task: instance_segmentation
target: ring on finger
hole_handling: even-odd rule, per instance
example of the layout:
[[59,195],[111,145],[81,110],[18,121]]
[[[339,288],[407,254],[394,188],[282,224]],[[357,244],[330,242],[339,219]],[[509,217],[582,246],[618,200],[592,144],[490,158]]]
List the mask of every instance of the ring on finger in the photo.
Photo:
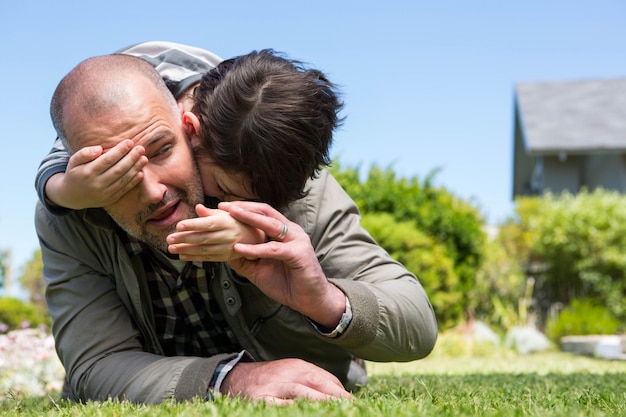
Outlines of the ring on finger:
[[288,228],[287,224],[283,223],[283,227],[281,231],[276,237],[272,238],[272,240],[278,241],[282,241],[285,237],[288,232]]

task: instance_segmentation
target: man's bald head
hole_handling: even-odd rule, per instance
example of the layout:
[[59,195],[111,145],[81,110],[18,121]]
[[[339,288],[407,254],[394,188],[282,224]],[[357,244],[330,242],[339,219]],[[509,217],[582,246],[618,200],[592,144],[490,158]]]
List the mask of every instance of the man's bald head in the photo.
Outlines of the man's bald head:
[[142,78],[148,81],[157,89],[174,112],[178,113],[176,102],[158,73],[149,63],[137,57],[119,54],[112,54],[90,58],[80,63],[61,80],[54,93],[51,101],[50,112],[53,124],[58,134],[70,152],[75,152],[79,146],[67,137],[68,120],[80,117],[92,120],[114,113],[122,108],[137,96],[137,80]]

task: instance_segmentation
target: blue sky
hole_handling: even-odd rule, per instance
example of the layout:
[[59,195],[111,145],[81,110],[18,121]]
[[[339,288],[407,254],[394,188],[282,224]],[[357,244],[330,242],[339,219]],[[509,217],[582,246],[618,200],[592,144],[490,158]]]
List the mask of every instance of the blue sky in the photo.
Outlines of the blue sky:
[[344,93],[346,123],[336,135],[333,153],[343,164],[367,169],[373,164],[392,168],[399,176],[424,178],[435,169],[441,169],[434,182],[478,206],[490,224],[498,223],[514,213],[511,192],[513,105],[514,85],[519,82],[626,77],[626,3],[619,0],[440,1],[425,2],[417,0],[359,1],[201,1],[195,7],[179,2],[154,0],[93,2],[69,0],[58,2],[23,0],[3,3],[0,13],[0,37],[2,94],[0,100],[0,122],[4,130],[3,150],[0,154],[0,175],[3,197],[0,206],[0,249],[12,249],[15,278],[38,246],[32,218],[36,198],[33,182],[37,166],[55,139],[48,112],[50,97],[59,80],[81,60],[145,40],[168,40],[206,48],[225,58],[264,48],[273,48],[325,71]]

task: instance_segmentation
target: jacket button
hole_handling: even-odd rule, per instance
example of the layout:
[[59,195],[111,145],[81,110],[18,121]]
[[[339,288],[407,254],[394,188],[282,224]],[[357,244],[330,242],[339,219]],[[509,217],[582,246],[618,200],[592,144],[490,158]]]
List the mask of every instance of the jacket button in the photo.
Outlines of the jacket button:
[[225,280],[221,282],[222,288],[225,289],[229,289],[231,286],[231,282],[227,280]]
[[234,297],[229,297],[226,299],[226,303],[230,306],[231,306],[235,305],[236,301]]

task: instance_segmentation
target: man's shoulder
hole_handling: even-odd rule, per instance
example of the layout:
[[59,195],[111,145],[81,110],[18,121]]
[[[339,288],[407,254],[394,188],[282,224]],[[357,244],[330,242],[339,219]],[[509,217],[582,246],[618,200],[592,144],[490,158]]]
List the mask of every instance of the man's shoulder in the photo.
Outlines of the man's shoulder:
[[55,214],[51,212],[40,202],[38,201],[35,212],[35,226],[38,237],[43,243],[58,246],[74,246],[77,248],[84,246],[89,242],[99,242],[110,241],[115,226],[114,222],[103,209],[94,209],[70,211],[62,215]]
[[320,170],[315,177],[308,181],[305,188],[306,196],[291,203],[287,207],[283,212],[286,217],[303,227],[309,234],[319,227],[323,228],[324,224],[333,213],[338,212],[344,212],[350,209],[354,204],[350,198],[330,172],[326,170]]
[[79,210],[69,210],[60,214],[50,211],[45,205],[38,201],[36,205],[35,214],[35,220],[36,224],[41,224],[44,222],[67,226],[74,225],[82,227],[106,229],[106,231],[110,231],[114,229],[115,223],[111,217],[107,214],[105,210],[99,208]]
[[333,206],[338,205],[350,199],[346,192],[333,175],[328,170],[324,169],[317,172],[316,176],[308,181],[305,188],[307,192],[307,196],[303,199],[305,203],[317,205],[320,204],[328,205],[329,204]]

